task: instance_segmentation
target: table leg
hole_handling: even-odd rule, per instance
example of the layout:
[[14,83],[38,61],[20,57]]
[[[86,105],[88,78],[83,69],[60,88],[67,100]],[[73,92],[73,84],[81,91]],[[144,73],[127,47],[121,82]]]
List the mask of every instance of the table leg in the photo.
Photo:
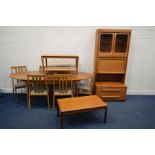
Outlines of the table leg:
[[75,95],[78,96],[78,81],[75,81]]
[[78,81],[74,81],[74,96],[77,97],[78,95],[78,91],[77,87],[78,85]]
[[107,107],[105,107],[105,112],[104,119],[104,123],[106,123],[107,119]]
[[62,113],[61,114],[61,129],[63,129],[63,117],[64,117]]

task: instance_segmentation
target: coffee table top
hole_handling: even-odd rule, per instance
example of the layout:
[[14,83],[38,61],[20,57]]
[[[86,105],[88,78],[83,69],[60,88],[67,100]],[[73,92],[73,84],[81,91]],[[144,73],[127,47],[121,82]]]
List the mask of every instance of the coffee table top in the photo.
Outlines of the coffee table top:
[[85,110],[98,109],[107,107],[107,106],[106,102],[105,102],[96,95],[92,95],[90,96],[76,97],[70,98],[58,99],[58,103],[60,111],[60,112],[64,113],[62,112],[69,112],[76,111]]

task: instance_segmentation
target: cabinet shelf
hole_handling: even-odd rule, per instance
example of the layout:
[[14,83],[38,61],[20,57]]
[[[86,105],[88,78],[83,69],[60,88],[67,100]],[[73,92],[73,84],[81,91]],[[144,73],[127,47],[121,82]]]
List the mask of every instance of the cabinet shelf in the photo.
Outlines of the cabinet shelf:
[[124,83],[125,75],[126,74],[114,74],[112,73],[106,74],[102,73],[104,74],[98,73],[100,74],[96,73],[96,82],[117,82]]
[[98,74],[125,74],[125,70],[124,72],[103,72],[99,71],[101,72],[95,72]]
[[96,82],[95,84],[96,86],[107,87],[125,87],[125,84],[120,82],[115,82],[111,81],[109,82]]

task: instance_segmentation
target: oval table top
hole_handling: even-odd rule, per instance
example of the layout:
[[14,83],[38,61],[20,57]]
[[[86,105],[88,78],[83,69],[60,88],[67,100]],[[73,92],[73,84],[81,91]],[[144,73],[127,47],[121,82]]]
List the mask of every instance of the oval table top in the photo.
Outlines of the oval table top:
[[[27,74],[42,74],[38,71],[30,71],[32,72],[28,72],[16,73],[10,74],[9,77],[15,79],[23,81],[27,81]],[[92,77],[94,75],[90,73],[80,72],[76,75],[71,75],[70,78],[74,81],[78,81],[88,79]],[[50,77],[47,77],[47,81],[53,81],[53,77],[52,76],[48,76]]]

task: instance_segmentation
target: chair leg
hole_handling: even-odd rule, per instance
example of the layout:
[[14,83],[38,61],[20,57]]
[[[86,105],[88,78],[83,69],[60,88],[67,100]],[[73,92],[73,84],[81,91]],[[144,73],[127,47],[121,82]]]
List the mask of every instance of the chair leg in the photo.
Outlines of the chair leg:
[[78,89],[77,91],[78,87],[77,89],[77,84],[75,82],[75,95],[77,98],[78,94]]
[[105,124],[107,120],[107,106],[105,109],[104,122]]
[[55,96],[53,94],[53,112],[55,108]]
[[26,81],[26,86],[27,98],[27,103],[29,99],[29,92],[28,87],[28,83]]
[[15,92],[15,88],[13,88],[13,94],[16,98]]
[[48,111],[50,111],[50,103],[49,94],[47,97],[48,107]]
[[16,102],[18,102],[18,100],[17,89],[15,87],[14,92],[16,98]]
[[57,109],[57,115],[59,118],[59,105],[58,104],[56,105]]
[[15,88],[13,86],[13,94],[15,94]]
[[30,111],[31,101],[31,96],[29,94],[28,99],[28,111]]
[[78,82],[75,82],[75,86],[76,96],[78,96]]
[[27,102],[29,102],[29,93],[27,91]]

